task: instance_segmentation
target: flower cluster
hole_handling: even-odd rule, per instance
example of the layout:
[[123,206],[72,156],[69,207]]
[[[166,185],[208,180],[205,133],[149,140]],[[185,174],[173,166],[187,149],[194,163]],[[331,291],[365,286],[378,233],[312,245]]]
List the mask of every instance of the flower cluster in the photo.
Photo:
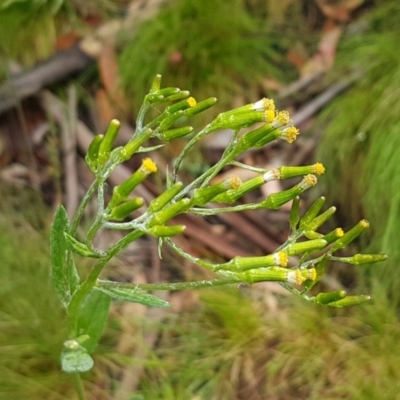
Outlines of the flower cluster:
[[[157,75],[138,115],[136,133],[123,147],[113,147],[120,125],[119,121],[113,119],[105,134],[96,136],[90,145],[85,160],[95,176],[94,182],[83,199],[70,225],[64,208],[60,206],[55,216],[51,239],[53,282],[61,300],[67,311],[69,335],[63,360],[63,370],[70,372],[80,372],[90,368],[92,364],[85,349],[91,349],[93,344],[85,348],[85,341],[100,334],[91,332],[92,326],[82,326],[82,312],[91,313],[85,308],[94,306],[88,298],[100,294],[107,298],[134,302],[156,307],[168,306],[167,302],[146,292],[150,290],[177,290],[244,282],[250,284],[266,281],[276,281],[294,294],[314,303],[338,307],[363,303],[370,298],[364,295],[348,295],[343,291],[310,295],[311,290],[324,274],[329,262],[336,261],[358,265],[386,260],[386,256],[379,254],[357,254],[351,257],[340,257],[335,254],[354,241],[369,225],[364,219],[346,233],[339,227],[328,233],[319,232],[320,227],[335,213],[335,206],[321,212],[325,202],[324,196],[317,199],[305,213],[301,216],[299,195],[317,184],[317,176],[322,175],[326,168],[320,163],[302,166],[283,166],[269,170],[255,168],[238,162],[237,157],[252,148],[259,148],[275,140],[284,140],[291,144],[298,137],[299,131],[292,123],[288,112],[276,110],[273,100],[265,99],[220,114],[199,132],[193,132],[192,126],[182,126],[182,122],[214,105],[217,99],[211,98],[198,102],[188,92],[175,88],[160,88],[161,77]],[[185,226],[169,224],[178,214],[215,215],[220,213],[262,209],[276,209],[292,201],[289,218],[290,234],[286,241],[271,254],[257,257],[236,257],[224,263],[216,264],[194,257],[176,244],[171,237],[185,232]],[[107,263],[127,245],[146,234],[159,238],[161,244],[169,246],[182,257],[215,273],[215,279],[195,282],[140,284],[121,283],[99,279],[99,275]],[[147,204],[142,197],[135,195],[135,189],[151,175],[159,171],[151,157],[144,158],[140,167],[126,180],[114,188],[111,196],[107,197],[105,188],[107,179],[117,166],[136,154],[155,150],[173,140],[191,135],[174,164],[171,173],[167,175],[163,192]],[[191,150],[203,137],[221,129],[233,129],[233,135],[219,161],[187,185],[179,181],[182,163],[186,161]],[[243,195],[273,181],[297,177],[300,181],[287,190],[272,194],[256,203],[238,204]],[[222,182],[211,184],[213,178],[230,164],[257,172],[258,176],[242,182],[237,176],[232,176]],[[77,230],[85,209],[93,196],[97,197],[98,213],[82,241],[77,236]],[[95,248],[94,238],[101,229],[115,229],[129,232],[106,250]],[[73,261],[73,254],[98,259],[88,276],[81,279]],[[164,108],[160,115],[150,121],[146,121],[147,110],[158,105]],[[150,138],[161,143],[151,147],[144,147]],[[99,323],[98,329],[102,329],[105,323]],[[81,365],[76,359],[82,359]]]

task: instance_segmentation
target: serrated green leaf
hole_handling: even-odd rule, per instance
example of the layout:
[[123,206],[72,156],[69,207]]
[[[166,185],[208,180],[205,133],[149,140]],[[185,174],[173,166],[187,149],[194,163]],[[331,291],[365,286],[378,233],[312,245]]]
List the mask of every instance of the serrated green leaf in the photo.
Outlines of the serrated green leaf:
[[68,244],[71,250],[84,257],[98,258],[100,257],[99,255],[92,252],[88,247],[88,246],[83,243],[80,242],[72,236],[65,232],[65,236]]
[[64,234],[69,228],[69,223],[66,211],[64,207],[61,204],[56,211],[50,235],[50,253],[52,269],[51,274],[52,282],[63,305],[67,307],[72,296],[79,284],[79,278],[72,257],[68,255],[68,244]]
[[85,299],[81,306],[77,323],[79,336],[84,335],[89,335],[88,339],[84,341],[83,345],[90,354],[94,350],[102,334],[108,317],[111,301],[111,297],[100,291],[91,291]]
[[139,289],[132,288],[114,287],[110,287],[106,288],[102,287],[96,287],[96,289],[105,293],[111,297],[115,299],[136,303],[142,304],[151,307],[162,307],[160,308],[170,307],[170,303],[153,295],[147,293]]
[[83,372],[87,372],[93,367],[94,363],[92,357],[88,354],[86,349],[77,343],[76,341],[71,340],[64,343],[65,348],[61,354],[61,366],[63,371],[68,373]]

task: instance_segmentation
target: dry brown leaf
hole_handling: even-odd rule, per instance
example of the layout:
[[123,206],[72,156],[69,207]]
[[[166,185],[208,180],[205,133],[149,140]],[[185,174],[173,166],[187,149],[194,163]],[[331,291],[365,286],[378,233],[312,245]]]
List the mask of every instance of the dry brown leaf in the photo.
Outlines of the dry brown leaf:
[[357,8],[362,4],[363,4],[365,0],[315,0],[317,5],[325,16],[332,19],[336,21],[345,22],[349,21],[352,11]]
[[338,26],[334,26],[323,33],[319,44],[317,53],[305,64],[301,71],[301,76],[303,77],[311,75],[319,72],[323,72],[329,70],[333,65],[335,60],[336,50],[338,43],[343,31],[342,27]]
[[117,117],[117,113],[110,100],[108,95],[104,89],[101,88],[96,91],[96,101],[98,112],[100,119],[100,126],[107,126],[112,119]]
[[125,113],[127,108],[125,98],[119,84],[118,66],[116,50],[114,42],[110,41],[104,42],[104,44],[98,60],[101,80],[104,88],[108,96],[108,104],[116,111],[121,110]]

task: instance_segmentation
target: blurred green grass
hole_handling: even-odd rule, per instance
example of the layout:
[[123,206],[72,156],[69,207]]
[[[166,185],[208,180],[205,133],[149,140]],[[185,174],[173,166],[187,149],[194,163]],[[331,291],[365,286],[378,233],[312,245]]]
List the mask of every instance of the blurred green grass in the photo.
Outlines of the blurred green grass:
[[324,191],[331,202],[338,206],[338,213],[341,218],[351,224],[362,218],[368,219],[372,225],[369,234],[365,235],[362,245],[369,252],[383,252],[388,254],[389,258],[384,268],[366,267],[360,270],[364,285],[385,293],[393,304],[400,308],[400,299],[398,267],[400,263],[400,249],[398,245],[398,233],[400,226],[400,166],[398,152],[400,143],[400,54],[398,50],[400,31],[398,20],[400,12],[400,4],[397,0],[379,1],[379,6],[359,21],[362,33],[348,34],[343,40],[339,50],[335,76],[342,76],[356,70],[361,76],[352,89],[336,99],[321,114],[318,127],[323,133],[318,149],[318,158],[324,161],[327,172],[321,184],[326,186]]
[[[192,310],[173,315],[157,324],[151,321],[143,321],[147,331],[155,329],[160,337],[146,359],[137,392],[131,397],[153,400],[207,400],[318,399],[331,400],[400,399],[400,354],[398,350],[400,326],[395,306],[387,300],[385,292],[377,292],[372,304],[340,310],[315,306],[287,296],[276,296],[277,308],[267,306],[263,291],[255,287],[248,290],[240,289],[236,288],[205,290],[200,292],[200,301]],[[49,281],[48,243],[46,226],[49,220],[49,212],[42,205],[37,195],[18,191],[0,200],[0,247],[1,257],[0,280],[0,399],[74,399],[71,378],[60,372],[59,353],[65,339],[64,316]],[[115,348],[120,336],[124,334],[124,323],[118,313],[114,312],[96,358],[97,366],[93,372],[84,376],[90,399],[111,399],[125,367],[137,363],[131,354],[118,354]],[[130,323],[140,326],[140,319],[129,314]],[[135,334],[141,335],[143,331],[138,327]]]
[[32,192],[22,192],[18,190],[11,190],[6,194],[3,186],[0,202],[0,318],[0,397],[4,399],[63,399],[70,398],[69,378],[62,374],[59,367],[59,355],[65,334],[63,314],[49,280],[50,273],[48,243],[44,227],[45,221],[44,208],[39,197]]

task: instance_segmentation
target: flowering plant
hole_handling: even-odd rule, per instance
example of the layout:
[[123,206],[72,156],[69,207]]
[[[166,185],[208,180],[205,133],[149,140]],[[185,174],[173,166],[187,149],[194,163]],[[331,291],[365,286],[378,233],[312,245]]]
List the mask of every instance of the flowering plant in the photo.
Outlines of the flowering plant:
[[[163,145],[175,139],[192,134],[193,128],[189,126],[175,128],[173,123],[182,117],[191,117],[213,106],[217,100],[213,97],[197,103],[190,93],[176,88],[160,88],[161,76],[157,76],[138,113],[136,133],[123,147],[113,147],[121,123],[114,119],[105,134],[96,136],[91,143],[85,159],[95,177],[70,224],[64,207],[60,205],[55,215],[51,233],[52,282],[66,311],[69,337],[65,342],[61,360],[63,370],[77,375],[79,397],[84,398],[83,390],[79,382],[79,373],[90,370],[93,365],[92,353],[100,337],[106,321],[111,300],[116,299],[138,303],[153,307],[168,307],[169,303],[149,293],[154,290],[179,290],[232,284],[276,281],[293,294],[317,304],[339,307],[360,304],[371,299],[366,295],[347,295],[344,290],[310,295],[310,290],[323,276],[330,261],[339,261],[357,265],[385,260],[387,256],[379,254],[357,254],[351,257],[340,257],[334,254],[356,239],[368,226],[368,221],[362,220],[346,233],[340,227],[327,234],[318,233],[318,229],[335,213],[335,206],[321,212],[326,199],[320,196],[304,214],[300,216],[299,195],[317,183],[317,177],[326,171],[321,163],[304,166],[284,166],[270,170],[259,169],[237,162],[236,158],[250,149],[262,147],[276,140],[284,140],[291,144],[299,134],[299,130],[293,126],[288,112],[276,110],[273,100],[266,99],[220,114],[202,130],[194,134],[184,147],[167,177],[164,191],[147,205],[142,197],[131,196],[134,189],[150,175],[157,172],[157,167],[151,158],[144,158],[140,167],[124,182],[114,188],[110,199],[106,199],[105,186],[107,179],[116,167],[136,154],[156,149],[161,146],[143,147],[150,138],[158,139]],[[235,257],[227,262],[216,264],[194,257],[175,244],[171,238],[184,232],[186,226],[169,223],[179,214],[214,215],[220,213],[262,209],[277,209],[292,200],[289,220],[291,232],[287,240],[273,253],[257,257]],[[190,282],[142,284],[124,283],[99,279],[99,275],[110,260],[130,243],[146,234],[155,237],[184,258],[215,273],[215,279]],[[203,137],[221,129],[232,129],[234,133],[219,161],[186,186],[178,180],[181,167],[189,152]],[[301,182],[286,190],[272,194],[258,203],[234,204],[245,194],[273,180],[285,179],[302,176]],[[220,183],[210,184],[211,180],[228,164],[258,172],[256,177],[242,182],[236,175]],[[130,232],[105,250],[96,248],[93,239],[101,229],[125,230]],[[77,236],[77,230],[86,207],[93,196],[97,196],[97,216],[82,241]],[[83,279],[79,276],[74,260],[75,254],[97,260],[87,277]],[[145,121],[148,109],[159,103],[170,103],[162,113],[150,121]],[[138,217],[129,220],[129,215],[136,210],[143,210]],[[290,256],[297,256],[293,265],[289,266]],[[261,126],[251,129],[258,122]]]

